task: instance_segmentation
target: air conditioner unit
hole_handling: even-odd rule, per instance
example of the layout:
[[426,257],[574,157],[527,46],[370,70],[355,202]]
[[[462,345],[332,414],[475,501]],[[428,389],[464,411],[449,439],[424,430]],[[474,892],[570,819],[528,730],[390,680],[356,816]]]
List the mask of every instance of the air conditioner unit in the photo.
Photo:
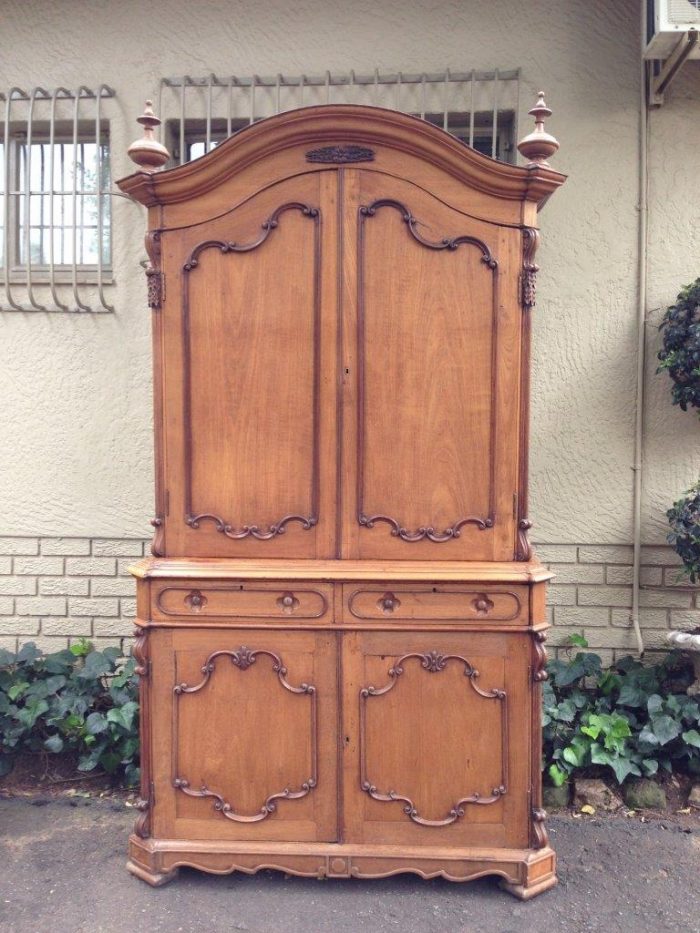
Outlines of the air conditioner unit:
[[[700,31],[700,0],[647,0],[647,42],[643,57],[648,60],[667,60],[682,39],[684,34],[689,32]],[[700,58],[700,43],[696,43],[688,58]]]

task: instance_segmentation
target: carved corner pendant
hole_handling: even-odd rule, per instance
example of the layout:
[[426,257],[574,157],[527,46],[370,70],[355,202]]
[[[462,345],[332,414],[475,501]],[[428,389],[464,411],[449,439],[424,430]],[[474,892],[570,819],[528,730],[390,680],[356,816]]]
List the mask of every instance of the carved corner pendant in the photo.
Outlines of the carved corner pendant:
[[147,294],[148,306],[152,309],[161,309],[163,298],[163,274],[158,270],[154,268],[146,268],[147,286]]
[[539,268],[534,259],[539,243],[539,232],[534,228],[525,227],[523,231],[523,262],[521,284],[522,293],[521,298],[523,309],[529,312],[535,306],[537,273]]

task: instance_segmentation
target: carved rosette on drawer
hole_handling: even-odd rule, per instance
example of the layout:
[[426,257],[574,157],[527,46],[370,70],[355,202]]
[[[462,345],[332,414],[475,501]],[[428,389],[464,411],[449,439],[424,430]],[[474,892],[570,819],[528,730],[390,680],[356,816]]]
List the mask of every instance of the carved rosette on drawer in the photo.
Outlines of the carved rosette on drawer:
[[[450,825],[464,816],[467,804],[486,805],[498,802],[507,792],[508,781],[507,774],[507,696],[505,691],[499,688],[484,690],[477,684],[479,671],[463,656],[430,651],[424,654],[410,652],[397,659],[388,671],[389,683],[379,688],[370,685],[360,689],[360,775],[361,787],[372,799],[382,802],[399,802],[403,804],[403,811],[411,821],[424,827],[438,828]],[[432,675],[444,672],[451,661],[463,665],[463,671],[470,687],[479,697],[499,703],[501,710],[501,739],[502,773],[501,782],[486,793],[474,790],[457,799],[444,817],[437,819],[426,818],[419,812],[416,802],[404,793],[394,789],[380,790],[369,775],[369,767],[367,759],[367,706],[369,699],[382,697],[394,689],[399,679],[405,672],[405,663],[419,661],[420,668]]]
[[[316,787],[318,770],[317,737],[317,704],[316,689],[314,685],[306,683],[295,686],[287,680],[287,669],[278,655],[266,649],[252,649],[242,646],[236,650],[220,650],[210,654],[201,669],[203,676],[199,683],[192,685],[184,683],[176,684],[173,689],[175,697],[174,746],[176,750],[175,773],[173,779],[174,788],[193,798],[212,798],[214,810],[229,820],[241,823],[255,823],[267,818],[276,811],[278,800],[293,800],[305,797]],[[194,789],[185,775],[181,775],[177,760],[177,752],[179,748],[178,715],[179,705],[184,696],[198,693],[206,687],[216,670],[218,658],[227,658],[241,673],[249,670],[262,656],[272,660],[271,668],[283,688],[293,694],[308,697],[310,701],[310,727],[311,759],[308,778],[296,789],[289,785],[266,796],[258,812],[250,814],[237,813],[233,804],[225,799],[221,794],[205,785]]]

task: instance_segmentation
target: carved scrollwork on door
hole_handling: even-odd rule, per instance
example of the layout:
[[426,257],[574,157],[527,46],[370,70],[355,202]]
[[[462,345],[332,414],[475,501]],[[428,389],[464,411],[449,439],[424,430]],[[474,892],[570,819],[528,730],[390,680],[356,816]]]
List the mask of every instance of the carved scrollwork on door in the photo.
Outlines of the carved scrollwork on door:
[[[403,804],[403,812],[414,822],[422,826],[437,828],[452,824],[464,816],[467,804],[486,805],[498,802],[507,792],[508,781],[507,770],[508,739],[507,734],[507,693],[499,688],[484,690],[476,683],[480,673],[464,656],[431,651],[424,654],[408,653],[397,659],[388,671],[389,682],[382,687],[369,685],[360,689],[360,773],[361,789],[373,799],[382,802],[399,802]],[[451,807],[446,816],[440,819],[429,819],[421,815],[415,802],[408,796],[394,789],[380,790],[369,776],[367,758],[367,703],[369,699],[383,696],[393,690],[405,670],[406,661],[419,661],[421,668],[430,674],[443,672],[451,661],[463,664],[464,674],[472,690],[480,697],[500,703],[501,715],[501,739],[502,773],[501,782],[485,794],[475,791],[459,798]]]
[[[371,530],[378,522],[389,525],[391,535],[409,543],[426,539],[435,543],[443,543],[460,538],[463,527],[472,525],[481,531],[493,528],[496,522],[495,503],[495,490],[496,393],[495,379],[497,352],[497,330],[499,310],[499,264],[484,241],[469,235],[445,237],[437,241],[426,239],[419,231],[420,223],[400,201],[386,198],[359,207],[358,286],[358,313],[357,344],[359,376],[358,381],[357,510],[358,525]],[[455,251],[462,246],[474,247],[481,253],[480,261],[492,274],[492,309],[491,394],[489,456],[489,491],[486,515],[471,515],[458,518],[448,527],[440,529],[432,523],[425,523],[414,529],[408,528],[397,518],[381,513],[368,514],[365,505],[364,472],[366,422],[365,401],[365,288],[364,284],[365,240],[365,223],[384,207],[399,211],[409,233],[421,246],[434,251]]]
[[[236,541],[250,537],[263,541],[285,534],[288,524],[299,524],[304,531],[312,530],[318,523],[320,484],[320,280],[321,254],[320,223],[320,209],[300,202],[289,202],[280,206],[261,224],[262,234],[254,241],[247,243],[218,240],[206,240],[196,245],[182,267],[184,280],[183,297],[183,407],[185,438],[185,522],[191,529],[199,529],[202,523],[213,523],[215,531]],[[217,250],[223,254],[234,254],[248,253],[261,247],[279,226],[280,217],[288,211],[297,211],[314,223],[313,317],[314,364],[313,389],[313,460],[309,514],[287,514],[275,521],[267,523],[243,523],[238,526],[225,518],[212,512],[197,512],[193,505],[192,481],[193,429],[191,409],[190,286],[190,276],[199,266],[201,254],[209,250]]]
[[[175,711],[174,734],[173,738],[175,753],[173,787],[188,796],[199,798],[212,798],[214,810],[231,821],[242,823],[254,823],[265,819],[277,811],[277,801],[300,799],[308,795],[317,785],[318,764],[317,741],[317,699],[315,686],[305,682],[295,686],[287,680],[287,669],[278,655],[266,649],[250,649],[244,645],[235,650],[220,650],[210,654],[201,668],[203,678],[196,684],[179,683],[173,687]],[[296,788],[290,785],[266,796],[258,812],[250,814],[237,813],[233,805],[223,795],[203,784],[194,789],[187,778],[181,775],[177,761],[177,750],[179,746],[178,727],[179,704],[184,696],[198,693],[206,686],[216,670],[218,658],[229,658],[233,666],[244,672],[251,668],[262,657],[270,658],[272,662],[271,668],[283,688],[293,694],[310,697],[310,741],[311,749],[310,776]]]

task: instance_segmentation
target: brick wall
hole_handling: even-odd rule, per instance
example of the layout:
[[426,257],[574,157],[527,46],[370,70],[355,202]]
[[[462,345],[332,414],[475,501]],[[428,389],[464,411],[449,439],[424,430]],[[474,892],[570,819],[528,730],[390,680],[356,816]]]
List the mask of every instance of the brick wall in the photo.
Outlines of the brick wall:
[[[549,646],[563,645],[571,633],[584,635],[592,648],[607,661],[636,651],[636,640],[630,621],[633,548],[629,546],[589,545],[543,545],[536,546],[536,554],[556,575],[548,590],[548,617],[552,626],[548,641]],[[681,576],[679,559],[670,547],[644,546],[642,550],[639,622],[646,648],[650,650],[667,647],[666,638],[668,631],[675,628],[688,629],[700,624],[700,586],[690,586],[687,577]]]
[[[0,537],[0,646],[15,650],[19,644],[32,640],[45,650],[58,650],[79,639],[88,637],[96,646],[119,645],[132,634],[135,609],[135,583],[126,568],[148,550],[148,542],[139,539]],[[563,646],[571,633],[584,634],[592,648],[609,660],[636,650],[636,641],[629,622],[632,587],[632,546],[599,545],[538,545],[536,554],[557,575],[549,589],[550,646]],[[669,547],[643,547],[640,605],[640,623],[648,649],[664,648],[666,633],[672,628],[690,628],[700,624],[700,587],[692,587],[680,574],[679,560]]]
[[17,645],[32,640],[45,651],[59,650],[82,638],[89,638],[99,649],[110,645],[123,646],[123,640],[133,633],[133,618],[135,614],[135,581],[127,572],[128,566],[148,552],[146,542],[140,539],[1,537],[0,542],[0,647],[16,650]]

